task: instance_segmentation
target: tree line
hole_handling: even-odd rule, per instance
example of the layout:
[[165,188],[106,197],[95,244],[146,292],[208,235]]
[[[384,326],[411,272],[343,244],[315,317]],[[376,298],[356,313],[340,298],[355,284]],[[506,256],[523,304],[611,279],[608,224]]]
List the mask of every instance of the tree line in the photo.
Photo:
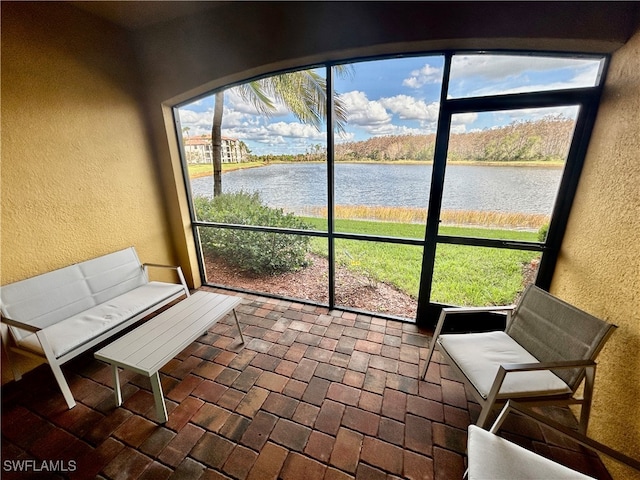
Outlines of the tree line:
[[[508,162],[513,161],[562,161],[566,158],[571,142],[574,121],[559,115],[546,117],[536,121],[515,121],[507,126],[464,133],[455,133],[450,136],[448,154],[448,161]],[[435,149],[435,133],[427,135],[394,135],[374,137],[361,141],[339,143],[335,145],[335,161],[433,161]],[[323,161],[326,157],[325,149],[316,145],[303,154],[259,156],[260,161]]]

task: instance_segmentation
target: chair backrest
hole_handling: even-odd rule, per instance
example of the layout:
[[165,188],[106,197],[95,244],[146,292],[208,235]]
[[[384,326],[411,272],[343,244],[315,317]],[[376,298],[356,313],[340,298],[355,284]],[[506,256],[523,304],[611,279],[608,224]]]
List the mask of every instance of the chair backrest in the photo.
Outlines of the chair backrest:
[[[130,247],[122,250],[0,287],[0,300],[2,315],[39,328],[45,328],[142,285],[148,283],[148,279],[134,248]],[[9,328],[16,339],[22,338],[30,333],[14,327]]]
[[[505,332],[540,361],[547,362],[574,360],[595,360],[607,339],[616,327],[581,310],[557,298],[538,287],[532,286],[527,288],[513,314],[511,322]],[[554,372],[574,391],[582,380],[585,369],[567,369]]]

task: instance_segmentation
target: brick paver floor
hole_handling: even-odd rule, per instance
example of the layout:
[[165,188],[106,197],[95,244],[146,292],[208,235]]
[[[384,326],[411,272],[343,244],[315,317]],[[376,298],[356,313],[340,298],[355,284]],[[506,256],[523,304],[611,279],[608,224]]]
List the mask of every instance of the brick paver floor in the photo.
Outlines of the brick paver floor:
[[[246,300],[237,310],[247,344],[240,344],[232,317],[227,317],[160,370],[170,420],[165,424],[158,424],[148,378],[124,371],[122,375],[124,405],[115,409],[110,368],[87,353],[63,367],[78,406],[69,411],[48,367],[44,365],[2,388],[2,478],[215,479],[261,480],[279,478],[289,480],[393,479],[397,478],[449,480],[462,478],[465,468],[466,428],[479,414],[479,406],[469,400],[464,387],[445,364],[434,363],[425,381],[418,381],[420,358],[425,359],[429,335],[412,324],[239,293]],[[518,418],[510,422],[505,436],[564,463],[601,478],[610,478],[598,458]],[[573,421],[567,410],[553,413]],[[31,475],[15,472],[20,466],[30,469]],[[53,475],[42,468],[65,469]]]

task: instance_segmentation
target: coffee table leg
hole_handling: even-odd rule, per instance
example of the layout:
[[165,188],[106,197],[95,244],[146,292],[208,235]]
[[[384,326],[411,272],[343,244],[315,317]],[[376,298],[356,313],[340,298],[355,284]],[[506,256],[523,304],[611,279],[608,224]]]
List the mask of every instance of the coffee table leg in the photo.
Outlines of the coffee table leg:
[[159,372],[157,372],[150,376],[151,385],[154,397],[156,408],[157,414],[162,424],[163,423],[167,422],[168,418],[161,385],[160,381]]
[[119,374],[117,365],[112,364],[112,370],[114,383],[114,387],[115,399],[116,407],[122,406],[122,395],[120,383],[119,378]]
[[235,320],[238,330],[240,334],[241,339],[241,343],[245,343],[244,339],[240,326],[235,309],[233,309],[233,315],[234,313]]

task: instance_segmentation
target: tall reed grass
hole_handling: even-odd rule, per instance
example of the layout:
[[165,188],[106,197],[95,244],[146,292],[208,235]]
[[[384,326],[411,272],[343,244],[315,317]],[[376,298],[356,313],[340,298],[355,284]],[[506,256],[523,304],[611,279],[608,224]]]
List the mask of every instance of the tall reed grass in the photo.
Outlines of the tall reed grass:
[[[459,226],[468,225],[488,227],[513,228],[520,228],[537,230],[549,221],[548,216],[541,214],[518,213],[474,210],[444,210],[440,213],[443,225],[454,225]],[[405,223],[426,223],[427,210],[426,208],[354,205],[336,205],[334,209],[334,217],[340,219],[365,220]],[[327,207],[308,206],[296,212],[303,215],[323,218],[327,218]]]

